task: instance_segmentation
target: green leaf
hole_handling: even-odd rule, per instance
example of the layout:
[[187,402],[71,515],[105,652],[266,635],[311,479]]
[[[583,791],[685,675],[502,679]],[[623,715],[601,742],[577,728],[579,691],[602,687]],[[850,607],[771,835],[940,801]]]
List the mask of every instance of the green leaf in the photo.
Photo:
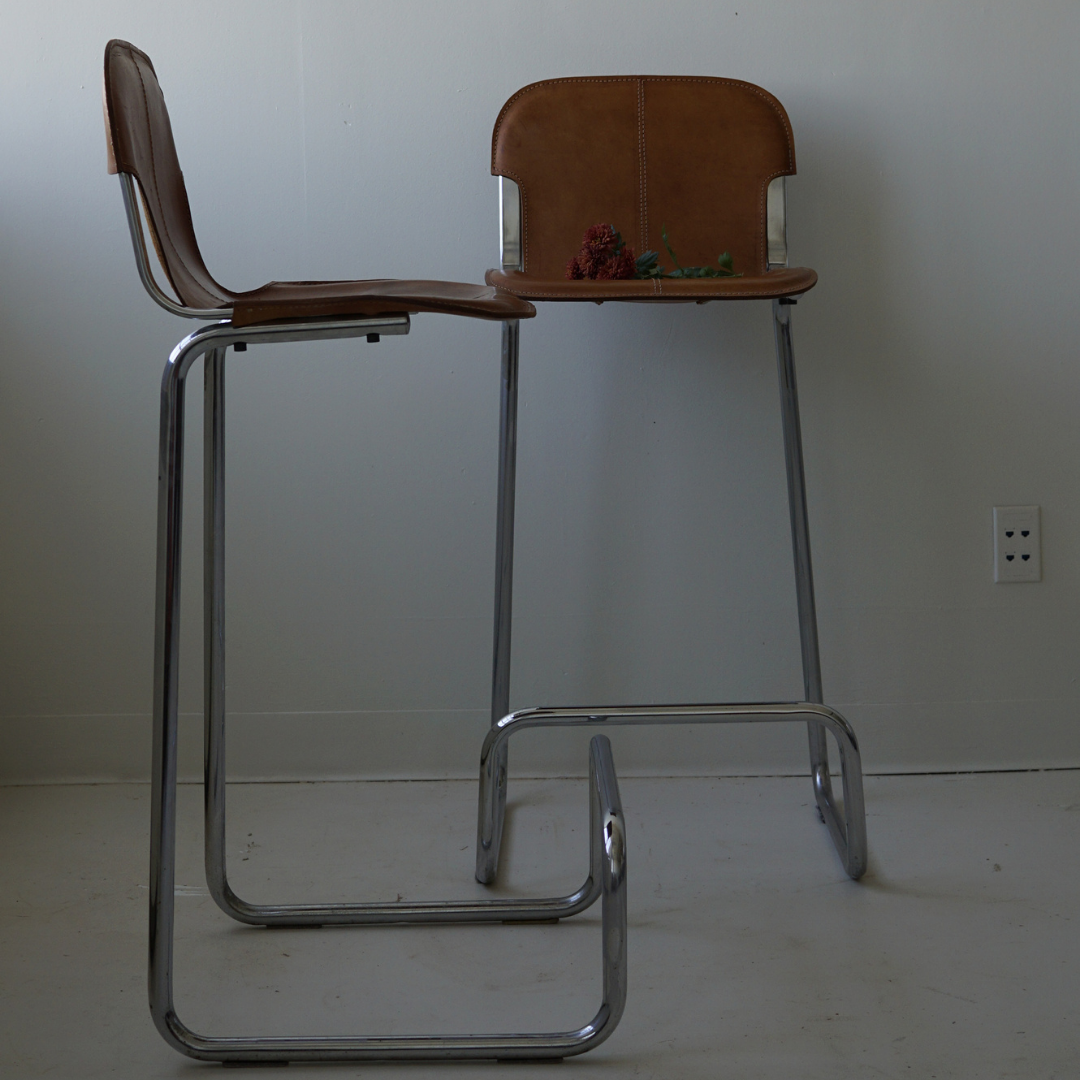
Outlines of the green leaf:
[[645,252],[636,259],[636,268],[639,273],[651,270],[656,267],[658,260],[658,253],[651,250]]
[[680,270],[681,268],[677,258],[670,244],[667,232],[666,231],[666,226],[662,226],[662,237],[663,243],[676,268],[676,271]]

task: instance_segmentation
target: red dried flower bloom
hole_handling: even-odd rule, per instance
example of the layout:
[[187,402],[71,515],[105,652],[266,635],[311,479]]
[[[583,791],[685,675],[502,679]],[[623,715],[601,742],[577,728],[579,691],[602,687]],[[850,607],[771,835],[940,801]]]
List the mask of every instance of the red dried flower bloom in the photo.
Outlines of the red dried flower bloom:
[[654,280],[662,278],[699,278],[742,277],[734,272],[731,254],[725,252],[719,256],[717,267],[681,267],[669,242],[666,227],[661,230],[664,244],[676,268],[668,273],[659,265],[657,251],[646,251],[641,258],[639,266],[633,249],[625,244],[621,236],[610,224],[596,224],[585,231],[580,252],[568,262],[565,277],[571,280]]
[[584,235],[582,247],[582,255],[587,254],[598,261],[606,260],[613,256],[621,238],[610,224],[598,224],[589,228]]
[[610,224],[599,224],[591,227],[585,232],[580,253],[568,262],[566,269],[566,278],[572,280],[606,280],[635,278],[636,268],[633,250],[625,245],[620,235]]
[[569,260],[566,269],[565,277],[569,280],[582,280],[587,276],[580,256],[575,256]]
[[633,249],[625,245],[620,252],[610,263],[611,271],[611,278],[617,280],[633,279],[636,275],[636,261]]
[[636,270],[634,254],[632,249],[624,247],[617,256],[608,260],[598,267],[593,277],[597,280],[614,280],[631,279],[635,277]]

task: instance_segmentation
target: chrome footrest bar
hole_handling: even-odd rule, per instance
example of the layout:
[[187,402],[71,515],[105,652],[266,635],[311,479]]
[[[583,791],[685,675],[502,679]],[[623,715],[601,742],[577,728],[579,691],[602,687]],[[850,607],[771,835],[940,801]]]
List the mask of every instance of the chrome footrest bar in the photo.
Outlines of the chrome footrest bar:
[[301,927],[319,927],[327,925],[377,925],[530,922],[551,922],[577,914],[591,906],[601,895],[600,879],[591,873],[584,884],[572,894],[560,897],[529,899],[482,899],[474,901],[441,900],[413,902],[266,905],[248,903],[236,896],[226,882],[224,889],[213,889],[211,894],[222,910],[237,921],[258,926]]
[[507,795],[506,762],[508,740],[517,731],[535,727],[774,722],[806,722],[811,732],[818,732],[824,748],[825,731],[831,731],[839,747],[843,785],[843,806],[838,808],[833,795],[827,763],[814,769],[815,798],[848,876],[855,880],[863,876],[867,865],[867,847],[861,761],[856,735],[847,720],[828,706],[807,702],[786,703],[714,704],[631,706],[604,708],[532,708],[509,714],[492,727],[484,741],[481,757],[477,846],[476,881],[487,884],[494,881],[497,873]]

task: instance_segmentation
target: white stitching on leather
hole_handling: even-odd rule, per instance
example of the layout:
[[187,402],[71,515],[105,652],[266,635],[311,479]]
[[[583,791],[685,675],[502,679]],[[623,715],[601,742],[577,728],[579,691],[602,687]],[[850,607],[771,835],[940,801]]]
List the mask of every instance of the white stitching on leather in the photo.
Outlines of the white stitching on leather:
[[[527,85],[515,93],[504,105],[500,111],[493,133],[491,170],[493,175],[500,175],[496,170],[495,153],[499,134],[506,112],[518,98],[543,86],[579,82],[605,83],[624,82],[639,79],[643,81],[716,83],[724,85],[741,87],[760,97],[776,112],[782,123],[787,137],[789,168],[794,169],[793,133],[785,111],[777,99],[762,88],[746,81],[711,77],[645,76],[623,76],[619,77],[579,77],[545,80]],[[779,173],[775,175],[790,175],[787,173]]]
[[639,226],[640,230],[639,241],[639,251],[643,253],[647,248],[647,182],[646,139],[644,105],[644,80],[639,78],[637,90],[638,125],[639,179]]

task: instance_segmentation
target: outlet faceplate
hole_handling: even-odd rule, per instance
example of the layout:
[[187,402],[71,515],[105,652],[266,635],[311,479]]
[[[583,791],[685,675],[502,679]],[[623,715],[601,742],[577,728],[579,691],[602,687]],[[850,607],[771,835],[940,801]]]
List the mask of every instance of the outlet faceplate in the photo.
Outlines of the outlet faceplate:
[[1041,561],[1040,506],[993,507],[994,536],[994,581],[1000,583],[1041,582]]

